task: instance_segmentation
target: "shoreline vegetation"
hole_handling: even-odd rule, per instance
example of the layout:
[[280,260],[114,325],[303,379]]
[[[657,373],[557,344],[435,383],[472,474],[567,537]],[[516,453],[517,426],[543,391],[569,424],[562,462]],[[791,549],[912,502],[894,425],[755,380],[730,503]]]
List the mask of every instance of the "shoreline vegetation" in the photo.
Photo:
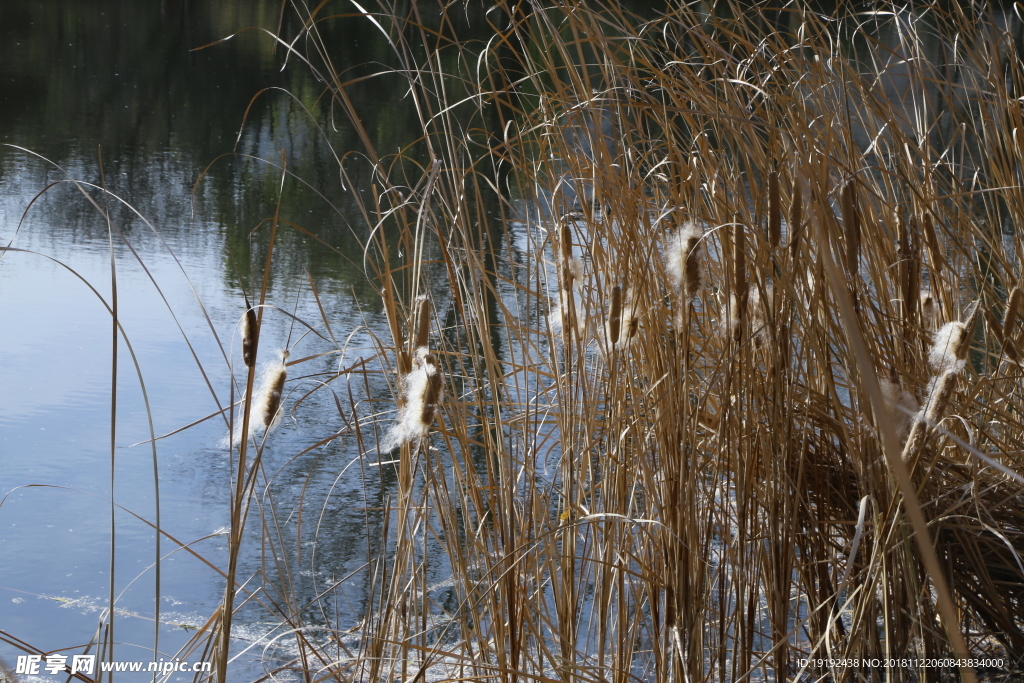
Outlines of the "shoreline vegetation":
[[[462,3],[290,4],[275,45],[280,57],[303,62],[323,87],[315,106],[358,133],[363,149],[332,151],[358,222],[363,264],[379,300],[360,302],[380,318],[373,357],[347,358],[345,331],[324,318],[294,323],[324,346],[323,354],[260,348],[264,315],[289,315],[266,295],[280,233],[298,228],[277,210],[252,236],[261,260],[240,319],[226,433],[233,471],[224,603],[175,656],[214,664],[209,680],[231,680],[231,625],[239,605],[253,602],[282,625],[276,639],[294,641],[293,658],[267,660],[268,675],[306,681],[685,682],[761,680],[993,681],[1024,670],[1024,246],[1024,22],[1014,7],[974,3],[919,5],[672,3],[643,19],[612,2],[498,2],[481,9]],[[341,530],[322,527],[324,500],[277,500],[262,455],[274,447],[275,429],[316,402],[335,406],[335,423],[287,461],[331,444],[347,454],[338,477],[373,472],[380,490],[365,490],[365,558],[356,571],[300,591],[300,571],[326,572],[316,549]],[[350,77],[332,64],[331,22],[354,11],[385,37],[392,53],[377,72],[402,81],[419,125],[399,151],[374,148],[368,120],[345,94]],[[255,544],[263,564],[243,588],[239,566]],[[353,600],[361,619],[342,619],[336,604]],[[279,193],[292,180],[282,151]],[[112,652],[101,623],[97,653]],[[467,20],[488,30],[458,35]],[[863,662],[904,661],[887,671]],[[265,373],[256,362],[280,354]],[[859,662],[848,668],[808,662]]]

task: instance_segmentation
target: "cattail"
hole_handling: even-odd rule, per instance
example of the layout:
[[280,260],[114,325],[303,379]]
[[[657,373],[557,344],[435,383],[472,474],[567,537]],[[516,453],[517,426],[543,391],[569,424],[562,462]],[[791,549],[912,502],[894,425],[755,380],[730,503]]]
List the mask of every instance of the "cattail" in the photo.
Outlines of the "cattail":
[[[628,290],[624,293],[620,293],[619,313],[613,329],[613,315],[609,316],[608,337],[610,344],[624,350],[636,337],[639,331],[640,317],[640,305],[633,290]],[[615,307],[615,289],[613,295],[612,307]]]
[[427,348],[429,339],[430,320],[429,313],[429,303],[425,295],[422,295],[416,299],[416,334],[414,338],[414,349]]
[[803,218],[802,213],[802,200],[800,187],[796,178],[794,178],[792,189],[792,195],[789,213],[789,228],[790,248],[791,258],[795,261],[799,253],[800,235],[801,222]]
[[936,423],[941,419],[954,387],[957,370],[949,370],[941,373],[930,380],[927,391],[928,397],[925,405],[915,414],[902,454],[902,459],[906,462],[912,461],[924,445],[928,433],[929,423]]
[[779,179],[778,172],[773,171],[768,174],[768,226],[769,244],[773,249],[777,246],[781,237],[781,213],[779,183]]
[[939,375],[948,372],[959,373],[966,365],[966,360],[969,343],[967,327],[963,322],[952,322],[946,324],[935,333],[933,343],[929,351],[929,362]]
[[563,289],[571,288],[573,280],[577,280],[582,279],[582,264],[578,259],[573,256],[571,230],[568,223],[562,223],[559,233],[559,247],[560,251],[559,262],[559,274],[561,281],[561,285]]
[[263,426],[269,431],[276,426],[280,418],[283,388],[287,375],[286,362],[290,352],[283,349],[280,353],[280,361],[274,364],[269,368],[260,398],[257,403],[261,408]]
[[687,222],[669,242],[666,249],[665,260],[666,268],[676,287],[683,292],[687,299],[693,299],[704,286],[704,264],[705,248],[703,232],[695,222]]
[[640,316],[639,303],[633,296],[629,296],[623,320],[625,331],[625,338],[620,342],[624,345],[629,343],[636,337],[639,330]]
[[943,372],[939,377],[933,379],[933,384],[929,393],[929,398],[924,411],[926,420],[932,423],[936,423],[941,419],[952,393],[955,383],[955,377],[958,371],[951,371]]
[[[1021,309],[1024,304],[1024,294],[1018,287],[1014,287],[1009,296],[1003,322],[1001,327],[996,324],[997,335],[999,339],[1003,353],[1013,362],[1018,363],[1021,358],[1021,353],[1018,345],[1024,335],[1024,331],[1019,332],[1015,329],[1021,317]],[[993,321],[989,321],[989,326],[993,327]],[[986,317],[992,316],[986,311]]]
[[242,332],[242,356],[244,364],[248,367],[252,367],[255,363],[256,350],[258,334],[257,333],[257,316],[254,308],[248,308],[243,319]]
[[922,317],[922,323],[929,328],[933,329],[938,327],[939,315],[939,309],[938,304],[934,296],[930,290],[924,288],[920,295],[920,306]]
[[407,377],[403,387],[404,403],[400,411],[398,420],[389,431],[381,446],[381,450],[385,452],[404,444],[419,440],[425,437],[433,423],[437,408],[443,398],[443,380],[439,367],[437,356],[427,351],[425,347],[420,347],[415,357],[415,367]]
[[934,227],[934,220],[932,214],[927,211],[924,214],[922,222],[925,245],[928,252],[929,263],[933,276],[941,272],[944,262],[938,239]]
[[747,318],[750,323],[750,332],[758,342],[766,341],[770,333],[768,322],[770,313],[773,309],[775,299],[774,288],[770,286],[766,286],[764,300],[762,301],[760,288],[755,286],[749,293],[747,305]]
[[420,423],[424,430],[429,428],[433,423],[436,409],[441,400],[442,392],[442,377],[438,369],[437,357],[433,354],[427,354],[423,360],[424,371],[427,376],[422,403],[420,418]]
[[846,248],[845,261],[848,275],[853,279],[858,272],[859,255],[861,239],[861,230],[858,212],[856,203],[855,184],[851,178],[842,189],[841,198],[841,208],[845,238],[845,244]]
[[612,288],[611,299],[608,323],[608,337],[611,345],[613,346],[617,344],[619,340],[622,306],[622,293],[620,285],[617,285]]

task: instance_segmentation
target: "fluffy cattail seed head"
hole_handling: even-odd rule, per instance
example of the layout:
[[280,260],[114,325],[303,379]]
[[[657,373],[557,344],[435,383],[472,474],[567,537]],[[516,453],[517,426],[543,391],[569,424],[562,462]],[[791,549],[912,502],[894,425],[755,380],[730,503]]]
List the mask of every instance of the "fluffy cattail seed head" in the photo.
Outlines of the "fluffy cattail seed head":
[[931,290],[925,289],[920,292],[920,307],[922,318],[922,323],[929,328],[933,329],[938,326],[939,316],[939,306]]
[[283,388],[287,376],[286,361],[289,355],[289,351],[283,350],[280,353],[280,361],[272,366],[269,370],[260,404],[262,408],[262,422],[268,431],[276,425],[280,417]]
[[959,372],[965,367],[967,352],[969,345],[967,328],[962,322],[952,322],[946,324],[935,333],[934,340],[929,352],[929,361],[933,368],[940,374],[948,372]]
[[398,446],[416,441],[426,436],[435,417],[437,408],[443,398],[443,380],[440,370],[437,356],[428,352],[424,346],[418,350],[414,361],[415,367],[407,377],[403,387],[404,403],[399,413],[398,421],[389,431],[381,446],[382,451],[389,451]]
[[676,287],[683,292],[687,299],[693,299],[704,286],[704,264],[705,248],[702,229],[696,224],[688,221],[669,241],[665,255],[666,268]]

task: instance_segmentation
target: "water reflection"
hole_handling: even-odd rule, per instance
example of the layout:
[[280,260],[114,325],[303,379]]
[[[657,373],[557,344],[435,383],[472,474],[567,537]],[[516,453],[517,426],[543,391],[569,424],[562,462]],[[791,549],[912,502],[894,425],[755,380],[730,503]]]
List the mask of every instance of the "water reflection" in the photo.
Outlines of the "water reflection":
[[[295,231],[281,231],[268,301],[315,322],[324,314],[345,336],[365,324],[351,292],[366,287],[333,156],[317,137],[317,120],[307,113],[320,92],[306,69],[296,62],[282,72],[266,36],[253,31],[201,52],[188,51],[250,25],[276,30],[280,2],[108,2],[5,4],[0,10],[0,114],[6,125],[0,141],[23,148],[0,147],[0,239],[17,247],[50,255],[89,281],[108,302],[111,298],[107,221],[68,178],[104,185],[131,207],[87,190],[136,250],[149,273],[123,244],[116,249],[119,316],[141,364],[157,434],[168,433],[230,402],[227,354],[238,349],[236,326],[244,306],[240,285],[251,291],[263,258],[248,237],[277,205],[280,173],[272,164],[284,149],[290,171],[309,183],[286,182],[281,215],[339,249],[333,252]],[[44,650],[88,642],[106,604],[109,542],[110,324],[102,303],[68,270],[37,255],[11,252],[0,259],[0,344],[6,359],[0,374],[0,495],[29,484],[47,487],[14,490],[0,507],[0,628]],[[224,563],[229,463],[219,444],[227,429],[215,418],[159,443],[161,506],[165,529],[218,567]],[[130,515],[118,513],[117,570],[119,659],[147,659],[152,642],[154,538],[151,528]],[[161,655],[172,656],[221,599],[223,579],[209,567],[165,538],[161,599]],[[148,447],[132,445],[150,437],[139,383],[122,344],[119,370],[116,502],[147,520],[154,517],[153,465]],[[309,473],[330,483],[338,474],[343,449],[335,445],[308,455],[308,466],[280,481],[283,490],[300,489]],[[341,426],[336,410],[311,425],[288,420],[275,437],[287,454],[309,446],[310,434]],[[235,632],[239,649],[270,629],[264,611],[244,609]],[[266,353],[284,345],[291,331],[285,317],[267,314]],[[336,525],[352,524],[355,478],[338,496]],[[278,91],[265,93],[253,106],[236,148],[236,138],[252,96],[269,85],[288,89],[298,101]],[[306,270],[321,283],[319,305],[303,290]],[[243,561],[246,579],[261,568],[258,544]],[[355,142],[350,130],[340,125],[332,141],[343,148]],[[233,675],[252,680],[262,672],[242,662]],[[351,337],[352,355],[369,346],[366,334]],[[298,344],[298,353],[323,351],[311,338]],[[9,665],[20,652],[4,644],[0,658]],[[217,394],[215,401],[195,360],[199,359]],[[199,173],[220,155],[235,153],[214,163],[198,186]],[[336,356],[319,365],[321,372],[337,366]],[[268,472],[285,464],[268,457]],[[355,554],[342,543],[333,553]],[[183,329],[195,353],[181,342]]]

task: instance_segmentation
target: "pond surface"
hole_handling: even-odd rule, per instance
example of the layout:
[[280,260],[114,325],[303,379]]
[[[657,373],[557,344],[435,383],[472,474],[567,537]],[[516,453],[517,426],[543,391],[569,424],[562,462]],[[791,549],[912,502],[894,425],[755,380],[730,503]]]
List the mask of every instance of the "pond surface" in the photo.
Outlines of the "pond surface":
[[[305,66],[294,60],[285,68],[268,32],[252,30],[201,51],[191,50],[252,26],[276,32],[282,3],[179,0],[146,3],[107,1],[4,3],[0,12],[0,211],[0,243],[19,249],[0,258],[0,486],[0,631],[44,652],[79,653],[94,637],[110,592],[112,354],[111,319],[99,297],[112,303],[111,250],[105,207],[117,232],[113,252],[119,318],[139,364],[156,435],[165,435],[213,414],[213,418],[157,442],[161,527],[196,553],[191,555],[166,536],[160,543],[159,656],[169,660],[210,617],[223,596],[224,578],[208,565],[225,567],[231,474],[224,419],[214,414],[232,401],[230,359],[240,366],[238,323],[261,277],[264,247],[250,249],[249,232],[261,246],[279,197],[281,151],[298,180],[286,181],[280,216],[311,231],[346,255],[328,251],[294,230],[280,233],[266,301],[326,330],[327,319],[346,350],[302,367],[303,373],[332,369],[375,353],[367,330],[388,337],[379,314],[356,303],[375,300],[361,269],[359,244],[347,220],[361,224],[340,184],[337,165],[308,111],[321,92]],[[295,500],[308,500],[310,527],[319,522],[323,528],[315,562],[301,554],[308,541],[283,538],[281,552],[296,560],[295,595],[331,579],[308,569],[325,565],[340,577],[365,563],[367,516],[363,477],[382,485],[379,473],[356,467],[339,476],[359,455],[349,444],[328,443],[290,461],[290,457],[345,424],[336,407],[325,403],[284,419],[263,462],[284,507],[274,512],[284,520],[299,513]],[[115,545],[116,661],[154,659],[156,494],[153,452],[148,443],[150,428],[139,378],[123,339],[118,348],[113,491],[117,505]],[[264,648],[283,629],[260,608],[258,597],[242,608],[233,633],[237,653],[232,678],[250,681],[264,674],[263,662],[292,658],[286,639]],[[351,87],[350,96],[374,118],[376,143],[394,147],[407,111],[385,78]],[[260,362],[268,362],[287,344],[296,358],[337,348],[274,308],[266,310]],[[355,19],[337,22],[340,68],[377,58],[387,44]],[[242,554],[240,581],[252,579],[265,561],[257,530]],[[330,140],[337,150],[358,146],[346,122],[337,122]],[[0,664],[13,670],[20,648],[0,641]],[[294,400],[317,383],[292,378],[287,389]],[[360,597],[335,614],[361,614]],[[198,651],[184,661],[202,661]]]

